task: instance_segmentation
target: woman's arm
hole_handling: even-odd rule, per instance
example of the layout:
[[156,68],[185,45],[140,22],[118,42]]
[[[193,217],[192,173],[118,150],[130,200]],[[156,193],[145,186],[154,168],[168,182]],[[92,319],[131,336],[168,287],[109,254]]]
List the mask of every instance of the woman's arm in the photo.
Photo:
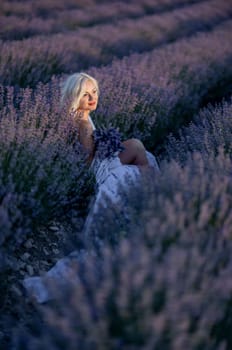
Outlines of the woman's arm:
[[88,120],[81,120],[79,123],[79,140],[83,147],[87,152],[89,155],[87,161],[90,164],[93,158],[94,158],[95,148],[94,142],[92,134],[93,134],[93,128],[91,124]]

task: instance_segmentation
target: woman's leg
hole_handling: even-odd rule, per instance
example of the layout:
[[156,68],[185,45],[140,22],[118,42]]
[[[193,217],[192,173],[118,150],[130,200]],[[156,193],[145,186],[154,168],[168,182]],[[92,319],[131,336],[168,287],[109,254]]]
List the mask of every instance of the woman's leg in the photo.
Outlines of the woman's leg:
[[148,160],[146,154],[146,150],[143,144],[140,140],[133,138],[123,142],[123,144],[125,148],[126,149],[119,153],[119,158],[122,164],[126,164],[141,165],[141,166],[148,165]]

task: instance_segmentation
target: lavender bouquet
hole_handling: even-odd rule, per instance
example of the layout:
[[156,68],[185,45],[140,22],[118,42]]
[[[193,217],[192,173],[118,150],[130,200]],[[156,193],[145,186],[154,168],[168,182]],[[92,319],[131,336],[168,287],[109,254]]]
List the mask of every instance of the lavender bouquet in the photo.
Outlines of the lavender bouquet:
[[96,148],[96,152],[95,156],[102,160],[106,158],[110,158],[114,156],[115,152],[119,151],[120,152],[124,150],[126,148],[122,145],[121,140],[121,133],[116,128],[112,127],[108,128],[98,128],[94,130],[93,135],[94,140]]

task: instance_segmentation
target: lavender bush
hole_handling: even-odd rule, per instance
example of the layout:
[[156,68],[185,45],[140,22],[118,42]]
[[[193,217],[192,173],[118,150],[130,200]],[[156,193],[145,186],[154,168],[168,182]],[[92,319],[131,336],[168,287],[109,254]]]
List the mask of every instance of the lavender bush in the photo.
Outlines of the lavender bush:
[[[70,283],[64,299],[45,308],[43,314],[43,319],[46,323],[46,327],[39,324],[32,335],[26,332],[15,335],[14,345],[16,349],[74,349],[78,348],[85,349],[183,349],[228,349],[232,346],[230,333],[231,323],[231,297],[232,287],[231,278],[232,266],[231,253],[232,249],[231,240],[231,202],[232,198],[231,177],[231,158],[219,150],[219,155],[210,157],[207,162],[198,152],[183,168],[175,162],[163,163],[162,174],[156,179],[147,177],[132,191],[128,195],[129,202],[124,202],[129,208],[130,223],[126,228],[126,238],[121,236],[116,222],[112,231],[111,223],[114,207],[110,207],[103,213],[105,225],[100,218],[101,212],[96,219],[94,229],[105,243],[100,247],[98,256],[90,256],[75,267],[79,279],[77,283]],[[117,244],[109,247],[110,236],[117,236]]]
[[[66,33],[60,33],[48,36],[38,36],[34,38],[18,41],[6,42],[2,41],[0,53],[1,60],[0,69],[0,83],[8,85],[33,86],[40,81],[47,82],[53,74],[67,73],[84,69],[93,65],[95,66],[110,63],[115,56],[120,57],[127,55],[133,52],[140,52],[150,50],[157,46],[186,36],[195,34],[198,30],[206,30],[231,17],[231,4],[226,1],[219,2],[215,0],[211,0],[204,3],[191,5],[166,14],[160,15],[145,16],[140,19],[134,20],[122,20],[115,24],[98,25],[91,28],[82,29]],[[99,32],[104,32],[104,36],[99,36]]]
[[[101,247],[101,242],[105,242],[114,246],[121,238],[128,237],[132,239],[138,235],[143,237],[148,243],[153,245],[162,236],[166,237],[167,245],[180,236],[178,235],[186,229],[193,234],[199,234],[203,231],[218,230],[226,235],[230,235],[231,230],[229,226],[231,218],[231,156],[224,155],[223,147],[220,147],[216,159],[214,154],[207,155],[195,152],[189,157],[188,161],[184,167],[173,160],[169,164],[165,161],[161,162],[161,174],[156,174],[152,173],[148,179],[143,177],[136,187],[129,184],[128,190],[122,189],[119,184],[119,191],[124,199],[120,207],[112,206],[108,200],[108,212],[102,207],[102,213],[97,213],[93,220],[94,224],[86,234],[86,243],[95,247]],[[153,229],[148,234],[147,226],[151,219]],[[114,230],[108,230],[113,224]]]
[[[59,92],[54,86],[41,86],[35,91],[27,89],[19,93],[21,100],[17,109],[13,106],[12,99],[13,93],[11,88],[7,94],[8,103],[4,105],[0,119],[0,204],[1,212],[0,219],[1,233],[0,246],[1,254],[6,253],[12,258],[12,254],[25,240],[28,234],[42,226],[46,227],[52,221],[63,220],[69,216],[74,209],[81,212],[87,209],[88,202],[93,192],[94,177],[84,164],[86,155],[77,140],[77,130],[72,122],[59,109]],[[49,97],[49,88],[53,91],[53,95]]]
[[[159,12],[167,11],[180,6],[198,2],[202,0],[187,0],[165,1],[164,2],[147,0],[143,0],[139,2],[128,3],[126,4],[122,2],[93,4],[85,8],[75,9],[77,8],[59,10],[53,7],[53,15],[50,19],[50,10],[48,5],[46,18],[40,16],[36,16],[36,12],[32,18],[31,14],[35,7],[31,8],[31,4],[28,1],[26,10],[30,12],[30,16],[24,11],[22,11],[23,18],[19,13],[12,14],[15,8],[10,7],[5,16],[0,16],[0,21],[1,25],[0,32],[0,38],[3,40],[21,40],[21,39],[37,35],[45,34],[47,35],[53,33],[79,29],[81,27],[87,27],[102,23],[112,22],[116,22],[124,18],[136,18],[141,17],[147,14],[153,14]],[[75,3],[76,7],[80,4]],[[25,9],[25,3],[23,5]]]
[[223,148],[225,153],[232,154],[232,146],[231,142],[232,128],[232,100],[231,99],[215,106],[211,105],[201,110],[193,119],[189,126],[181,129],[176,137],[170,135],[167,142],[163,156],[164,157],[177,160],[182,163],[184,163],[188,157],[188,154],[196,150],[207,156],[210,154],[217,154],[219,147]]
[[223,84],[230,81],[232,72],[230,63],[232,59],[230,34],[231,28],[231,21],[227,21],[209,33],[201,33],[188,40],[184,39],[145,54],[134,54],[121,60],[115,60],[111,65],[97,69],[92,67],[88,72],[96,77],[101,84],[101,103],[98,108],[95,120],[100,122],[104,121],[120,128],[125,137],[137,136],[144,141],[148,148],[154,149],[170,131],[177,131],[181,125],[189,121],[197,111],[202,101],[209,91],[213,90],[219,95],[223,94]]
[[[14,15],[22,18],[29,17],[29,18],[37,16],[44,18],[56,16],[64,11],[72,10],[78,9],[83,11],[88,14],[90,10],[95,10],[96,12],[98,8],[107,5],[108,0],[97,0],[99,1],[90,0],[78,1],[78,4],[75,0],[65,1],[67,2],[50,0],[48,1],[43,0],[38,3],[33,3],[26,1],[14,2],[12,7],[12,2],[8,0],[3,0],[1,3],[0,14],[7,16]],[[131,0],[126,2],[131,8],[131,5],[135,6],[142,6],[146,12],[162,11],[164,9],[171,9],[176,6],[179,6],[183,4],[192,3],[199,1],[199,0],[135,0]],[[111,1],[111,5],[122,5],[122,2],[116,0]],[[94,19],[95,14],[92,14]]]
[[37,15],[44,16],[49,15],[55,11],[59,11],[64,9],[81,8],[94,4],[94,0],[88,0],[84,1],[80,0],[77,5],[76,0],[69,0],[65,2],[65,3],[61,0],[56,1],[52,0],[47,1],[43,0],[39,3],[33,3],[28,1],[24,1],[14,2],[6,0],[1,1],[1,6],[0,10],[2,14],[7,15],[16,15],[20,17],[31,17],[31,15]]

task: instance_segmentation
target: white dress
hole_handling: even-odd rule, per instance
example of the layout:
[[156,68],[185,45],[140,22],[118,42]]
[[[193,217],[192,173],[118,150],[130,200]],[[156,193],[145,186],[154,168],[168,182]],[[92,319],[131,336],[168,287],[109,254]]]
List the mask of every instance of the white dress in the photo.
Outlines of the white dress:
[[[114,156],[109,159],[99,160],[98,158],[94,158],[91,164],[91,167],[95,175],[96,181],[98,187],[97,194],[89,214],[86,220],[84,229],[85,233],[90,227],[93,215],[97,213],[99,208],[99,204],[104,207],[108,207],[105,201],[105,197],[115,204],[120,202],[121,198],[119,192],[119,187],[126,186],[130,183],[136,182],[140,174],[139,168],[135,165],[123,165],[120,160],[118,156],[119,152],[115,152]],[[159,171],[159,167],[155,157],[152,153],[146,151],[146,155],[150,166],[154,168],[155,171]],[[96,129],[91,117],[88,118],[94,130]]]
[[[83,233],[84,234],[90,229],[93,222],[93,217],[97,212],[100,204],[106,207],[107,205],[105,201],[106,196],[115,204],[120,202],[121,198],[118,189],[119,189],[118,185],[123,186],[128,186],[128,180],[131,182],[136,181],[140,175],[140,169],[135,165],[123,165],[118,156],[118,152],[116,152],[113,157],[109,159],[99,160],[99,158],[94,158],[90,166],[94,173],[96,178],[97,188],[96,196],[90,210],[84,226]],[[63,284],[67,283],[68,276],[72,275],[72,280],[73,282],[72,265],[74,260],[78,262],[78,263],[84,260],[89,254],[94,255],[96,253],[83,250],[81,251],[74,251],[66,257],[59,260],[44,276],[40,277],[38,276],[25,278],[23,281],[23,285],[26,290],[30,294],[40,303],[48,301],[51,297],[51,296],[46,285],[46,280],[54,279],[62,285]],[[154,168],[154,171],[160,171],[155,156],[146,150],[146,155],[150,166]],[[91,118],[89,117],[90,122],[94,130],[96,129]],[[78,284],[78,277],[75,278]]]

